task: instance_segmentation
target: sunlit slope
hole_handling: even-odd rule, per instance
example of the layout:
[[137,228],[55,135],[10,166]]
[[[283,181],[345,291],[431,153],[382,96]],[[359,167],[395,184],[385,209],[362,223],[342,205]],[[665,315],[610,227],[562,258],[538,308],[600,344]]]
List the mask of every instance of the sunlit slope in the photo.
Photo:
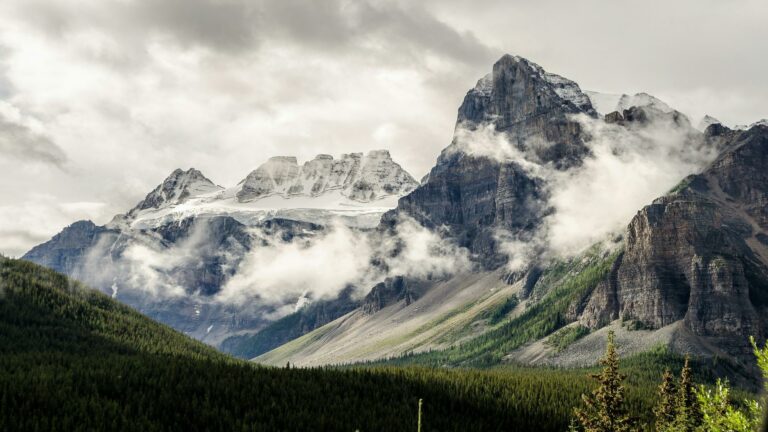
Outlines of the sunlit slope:
[[[435,361],[458,365],[487,365],[500,363],[507,354],[525,344],[545,337],[575,320],[575,314],[569,314],[568,307],[590,291],[608,272],[618,252],[593,248],[582,256],[566,261],[554,262],[544,272],[526,298],[521,292],[525,279],[510,285],[504,282],[505,271],[458,276],[446,281],[438,282],[422,297],[410,304],[399,302],[370,315],[357,310],[306,335],[254,359],[259,363],[313,365],[360,362],[420,353],[427,357],[435,357]],[[439,355],[441,351],[452,354]]]

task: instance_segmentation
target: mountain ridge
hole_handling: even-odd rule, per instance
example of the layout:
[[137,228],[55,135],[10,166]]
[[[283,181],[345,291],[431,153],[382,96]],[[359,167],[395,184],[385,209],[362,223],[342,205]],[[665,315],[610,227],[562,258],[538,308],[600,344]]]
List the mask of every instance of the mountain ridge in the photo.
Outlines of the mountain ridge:
[[[484,282],[469,283],[465,275],[430,284],[414,299],[406,288],[420,282],[406,280],[381,289],[387,301],[354,311],[300,338],[254,359],[259,362],[304,361],[311,365],[362,361],[433,351],[436,361],[456,365],[438,354],[484,338],[496,327],[483,318],[483,309],[499,307],[515,296],[520,302],[505,314],[512,322],[542,308],[544,304],[558,304],[557,309],[548,311],[554,322],[540,324],[545,331],[522,341],[528,344],[547,339],[551,333],[567,325],[582,325],[588,335],[625,319],[657,336],[673,350],[692,349],[702,355],[723,355],[741,359],[748,357],[747,335],[763,336],[766,323],[759,322],[752,308],[762,308],[762,293],[768,294],[768,272],[752,272],[752,282],[739,279],[729,286],[727,274],[718,280],[717,271],[710,273],[710,282],[700,282],[688,298],[679,297],[684,307],[663,312],[664,305],[692,276],[654,279],[654,264],[630,264],[633,259],[667,253],[659,262],[685,258],[689,247],[698,253],[720,254],[704,237],[700,240],[687,228],[681,229],[681,244],[663,249],[671,231],[659,236],[659,251],[643,244],[648,234],[632,234],[634,219],[630,224],[630,234],[616,235],[623,250],[601,278],[564,304],[551,296],[558,291],[549,282],[558,269],[547,257],[547,243],[538,243],[537,233],[546,233],[546,219],[557,212],[550,204],[551,194],[547,178],[537,176],[528,165],[552,166],[555,173],[576,171],[593,156],[589,137],[575,118],[580,115],[622,134],[638,134],[641,146],[653,142],[654,127],[679,128],[672,151],[700,149],[707,154],[719,153],[719,157],[703,156],[701,170],[722,164],[734,191],[749,208],[762,209],[765,203],[758,183],[768,184],[757,167],[746,172],[733,163],[726,163],[744,136],[763,136],[759,126],[741,134],[716,123],[708,126],[703,133],[693,128],[687,117],[651,95],[622,96],[616,102],[616,110],[598,118],[594,109],[584,110],[561,98],[529,63],[508,55],[496,62],[493,71],[468,92],[458,112],[454,142],[441,153],[434,168],[417,189],[399,200],[398,208],[383,215],[383,228],[404,213],[467,248],[484,267],[478,275]],[[506,154],[483,153],[472,147],[474,135],[469,134],[469,147],[460,141],[462,130],[483,132],[487,129],[511,146]],[[673,190],[673,197],[658,200],[679,200],[692,224],[712,224],[695,204],[686,201],[698,183],[695,174]],[[754,236],[740,251],[748,258],[768,237],[759,226],[741,223],[733,235],[737,244],[744,231]],[[530,246],[526,260],[509,272],[510,259],[503,246],[510,241]],[[495,361],[514,361],[516,355],[539,363],[557,354],[545,347],[544,353],[531,356],[530,352],[494,352]],[[638,299],[625,287],[626,294],[616,294],[616,280],[632,268]],[[731,307],[710,303],[703,287],[709,284],[711,290],[721,290],[725,304],[731,304],[728,295],[740,300]],[[383,325],[383,320],[397,323],[388,336],[373,337],[374,324]],[[678,322],[682,332],[665,335],[656,332]],[[745,325],[733,323],[731,317],[744,312]],[[529,145],[535,138],[544,138],[548,144],[539,147]],[[716,236],[724,233],[717,225],[710,229]],[[506,338],[520,339],[517,333],[504,333]],[[728,260],[724,267],[739,273]],[[642,210],[657,213],[652,204]],[[498,237],[499,229],[506,231],[507,238]],[[685,247],[684,239],[691,239],[695,244]],[[768,149],[752,151],[756,154],[768,154]],[[512,347],[500,340],[499,349]],[[569,277],[579,279],[580,269]],[[756,167],[762,159],[752,157]],[[673,218],[661,224],[674,224]],[[463,297],[464,303],[451,301]],[[650,349],[643,345],[632,349]],[[768,172],[768,161],[762,169]]]

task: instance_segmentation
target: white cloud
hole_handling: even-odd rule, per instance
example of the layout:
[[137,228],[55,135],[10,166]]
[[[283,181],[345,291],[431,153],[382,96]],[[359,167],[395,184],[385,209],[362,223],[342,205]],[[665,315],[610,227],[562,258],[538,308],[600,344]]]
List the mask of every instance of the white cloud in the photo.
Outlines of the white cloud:
[[[471,265],[467,251],[442,238],[437,234],[421,226],[412,219],[401,217],[392,231],[363,233],[337,223],[328,228],[328,232],[306,240],[283,241],[276,237],[272,238],[268,246],[254,248],[241,263],[235,276],[226,283],[216,300],[223,303],[240,304],[253,300],[278,307],[275,318],[294,311],[297,304],[305,304],[307,299],[333,298],[349,285],[357,288],[356,295],[365,295],[372,286],[388,277],[403,276],[414,278],[440,278],[469,270]],[[371,265],[375,259],[380,265]]]
[[577,119],[584,129],[593,138],[587,143],[592,154],[586,158],[582,166],[572,171],[554,173],[551,178],[551,203],[556,210],[547,220],[549,244],[558,253],[575,253],[614,232],[621,232],[638,210],[668,191],[688,175],[698,171],[715,158],[717,152],[712,148],[701,146],[696,138],[689,135],[690,129],[678,126],[668,119],[657,119],[647,126],[627,128],[580,115]]
[[488,157],[504,163],[514,162],[520,166],[532,177],[542,180],[551,210],[536,233],[523,232],[521,237],[500,229],[495,236],[501,248],[509,257],[508,267],[513,271],[522,270],[535,258],[547,254],[569,256],[580,252],[594,243],[606,240],[609,235],[623,230],[637,211],[671,189],[687,175],[697,172],[716,157],[717,150],[704,144],[703,137],[691,128],[686,118],[680,116],[676,122],[671,116],[649,111],[650,121],[646,124],[637,123],[626,126],[612,124],[581,114],[572,118],[580,124],[585,135],[590,138],[585,142],[590,151],[581,166],[563,171],[539,162],[531,144],[524,152],[508,141],[505,134],[496,132],[492,125],[483,125],[473,130],[458,128],[454,142],[446,151],[461,151],[476,157]]
[[330,226],[328,233],[308,241],[296,240],[289,242],[282,241],[276,235],[268,246],[255,247],[244,259],[234,277],[226,283],[218,297],[221,302],[238,304],[250,300],[262,301],[269,304],[294,303],[308,291],[315,298],[332,297],[342,290],[347,284],[359,281],[368,267],[372,251],[367,239],[362,233],[356,232],[340,224]]

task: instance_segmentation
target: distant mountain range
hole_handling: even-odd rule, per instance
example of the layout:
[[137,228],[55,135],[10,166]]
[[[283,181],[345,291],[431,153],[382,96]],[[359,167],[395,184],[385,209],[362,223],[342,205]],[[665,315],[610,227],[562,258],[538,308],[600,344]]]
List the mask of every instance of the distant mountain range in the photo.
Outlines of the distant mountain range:
[[[398,198],[418,187],[418,182],[395,162],[386,150],[347,154],[336,160],[331,155],[320,155],[300,166],[295,157],[273,157],[253,171],[234,187],[226,188],[217,185],[195,169],[174,171],[132,209],[101,227],[89,221],[77,221],[47,242],[32,249],[24,258],[88,282],[154,318],[214,345],[235,332],[257,330],[283,314],[279,308],[300,301],[299,295],[286,297],[283,302],[267,304],[256,296],[243,303],[223,302],[216,299],[223,286],[238,273],[245,257],[254,249],[294,243],[310,246],[314,238],[322,238],[329,225],[338,221],[354,230],[366,230],[377,226],[382,214],[395,206]],[[338,315],[332,315],[319,323],[325,323]]]
[[[672,351],[740,361],[749,354],[748,335],[764,338],[768,331],[768,191],[768,126],[760,122],[732,130],[708,116],[695,128],[684,114],[649,94],[613,95],[582,91],[577,84],[518,56],[504,55],[466,95],[459,108],[454,137],[420,184],[382,152],[347,155],[338,160],[322,155],[300,167],[294,158],[272,158],[231,189],[220,188],[197,171],[176,171],[135,208],[103,227],[80,221],[24,257],[92,283],[163,322],[231,352],[272,364],[318,365],[402,357],[403,361],[441,365],[487,365],[513,361],[534,364],[582,365],[594,363],[603,349],[604,333],[612,328],[623,351],[637,353],[663,346]],[[367,261],[378,277],[361,280],[329,296],[312,298],[285,314],[285,305],[266,304],[255,298],[237,303],[201,302],[199,298],[212,298],[240,272],[246,255],[276,242],[297,242],[307,248],[328,236],[337,220],[388,248],[368,255]],[[143,283],[165,290],[177,285],[182,294],[170,297],[132,288]],[[434,271],[427,264],[439,258],[450,271]],[[406,243],[425,244],[423,252]]]

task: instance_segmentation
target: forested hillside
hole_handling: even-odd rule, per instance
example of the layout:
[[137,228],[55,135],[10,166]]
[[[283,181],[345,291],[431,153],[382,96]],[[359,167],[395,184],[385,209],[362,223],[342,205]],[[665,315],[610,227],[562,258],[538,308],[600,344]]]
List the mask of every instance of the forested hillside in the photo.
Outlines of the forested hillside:
[[[27,262],[0,258],[0,430],[124,430],[151,431],[174,430],[270,430],[399,431],[416,429],[418,398],[424,399],[424,431],[565,430],[574,407],[593,386],[584,370],[524,369],[513,368],[489,370],[371,367],[332,369],[263,368],[221,354],[59,274]],[[655,389],[662,366],[680,367],[680,358],[652,355],[626,360],[630,378],[627,401],[631,413],[642,419],[650,419]]]

